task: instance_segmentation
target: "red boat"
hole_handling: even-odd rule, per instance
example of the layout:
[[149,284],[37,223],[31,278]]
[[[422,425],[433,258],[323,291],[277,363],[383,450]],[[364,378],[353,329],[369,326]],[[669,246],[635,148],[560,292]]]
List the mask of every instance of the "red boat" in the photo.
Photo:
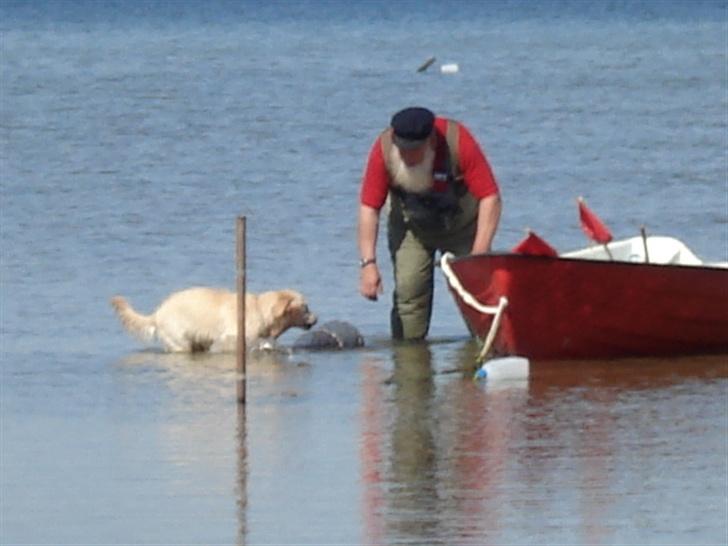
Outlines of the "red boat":
[[560,255],[534,234],[530,234],[512,253],[474,255],[458,258],[445,254],[441,263],[452,293],[472,331],[485,340],[481,357],[492,351],[500,355],[516,355],[537,359],[606,358],[620,357],[728,353],[728,263],[704,264],[680,241],[667,237],[643,236],[610,243],[611,235],[602,238],[602,245]]

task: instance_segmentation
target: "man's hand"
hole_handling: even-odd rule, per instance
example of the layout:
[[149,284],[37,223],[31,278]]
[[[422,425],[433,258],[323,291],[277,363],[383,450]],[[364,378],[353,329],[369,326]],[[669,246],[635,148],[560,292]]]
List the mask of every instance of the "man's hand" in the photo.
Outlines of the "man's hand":
[[379,218],[380,210],[364,205],[360,205],[358,232],[358,240],[359,254],[367,265],[361,266],[360,277],[360,291],[363,296],[369,300],[376,301],[379,294],[383,293],[381,277],[376,261],[376,244],[378,232]]
[[376,301],[379,295],[383,293],[383,287],[380,273],[376,263],[372,263],[363,267],[360,274],[360,291],[363,296],[369,300]]
[[485,253],[491,251],[491,244],[498,226],[502,207],[500,196],[496,194],[485,198],[479,202],[479,210],[477,223],[476,234],[471,250],[471,254]]

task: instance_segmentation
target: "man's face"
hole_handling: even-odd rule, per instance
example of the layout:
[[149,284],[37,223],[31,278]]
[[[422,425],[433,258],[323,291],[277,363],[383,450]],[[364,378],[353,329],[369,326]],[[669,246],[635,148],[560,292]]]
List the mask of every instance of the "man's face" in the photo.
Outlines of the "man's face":
[[422,193],[429,191],[433,185],[433,168],[435,156],[435,151],[432,141],[428,141],[418,148],[408,149],[401,148],[395,145],[391,147],[389,162],[391,170],[390,174],[393,184],[409,192]]
[[416,148],[408,149],[399,148],[400,157],[407,167],[412,167],[417,165],[423,161],[427,148],[430,144],[430,140],[428,138],[423,145]]

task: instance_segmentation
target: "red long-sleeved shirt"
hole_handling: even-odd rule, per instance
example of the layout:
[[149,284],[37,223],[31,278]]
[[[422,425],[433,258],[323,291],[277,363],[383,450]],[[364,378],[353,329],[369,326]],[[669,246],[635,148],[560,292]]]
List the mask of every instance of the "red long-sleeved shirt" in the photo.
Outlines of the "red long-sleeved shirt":
[[[471,194],[478,200],[498,193],[498,186],[489,164],[479,145],[467,128],[458,122],[458,141],[459,169],[463,176],[464,182]],[[360,199],[361,204],[377,209],[381,208],[385,203],[390,187],[391,179],[386,167],[382,152],[382,147],[378,136],[371,149],[365,170],[361,186]],[[447,129],[447,118],[436,117],[434,126],[437,137],[435,159],[433,170],[442,171],[445,167],[448,153],[445,134]],[[446,190],[446,184],[435,182],[433,186],[433,191],[442,191]]]

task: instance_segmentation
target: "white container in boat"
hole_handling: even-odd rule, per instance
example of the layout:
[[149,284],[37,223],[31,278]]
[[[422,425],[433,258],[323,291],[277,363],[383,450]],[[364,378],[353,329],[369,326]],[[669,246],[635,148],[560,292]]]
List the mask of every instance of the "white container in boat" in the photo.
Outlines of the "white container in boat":
[[458,64],[454,63],[450,63],[448,64],[444,64],[440,66],[441,73],[446,74],[453,74],[458,72],[459,68]]

